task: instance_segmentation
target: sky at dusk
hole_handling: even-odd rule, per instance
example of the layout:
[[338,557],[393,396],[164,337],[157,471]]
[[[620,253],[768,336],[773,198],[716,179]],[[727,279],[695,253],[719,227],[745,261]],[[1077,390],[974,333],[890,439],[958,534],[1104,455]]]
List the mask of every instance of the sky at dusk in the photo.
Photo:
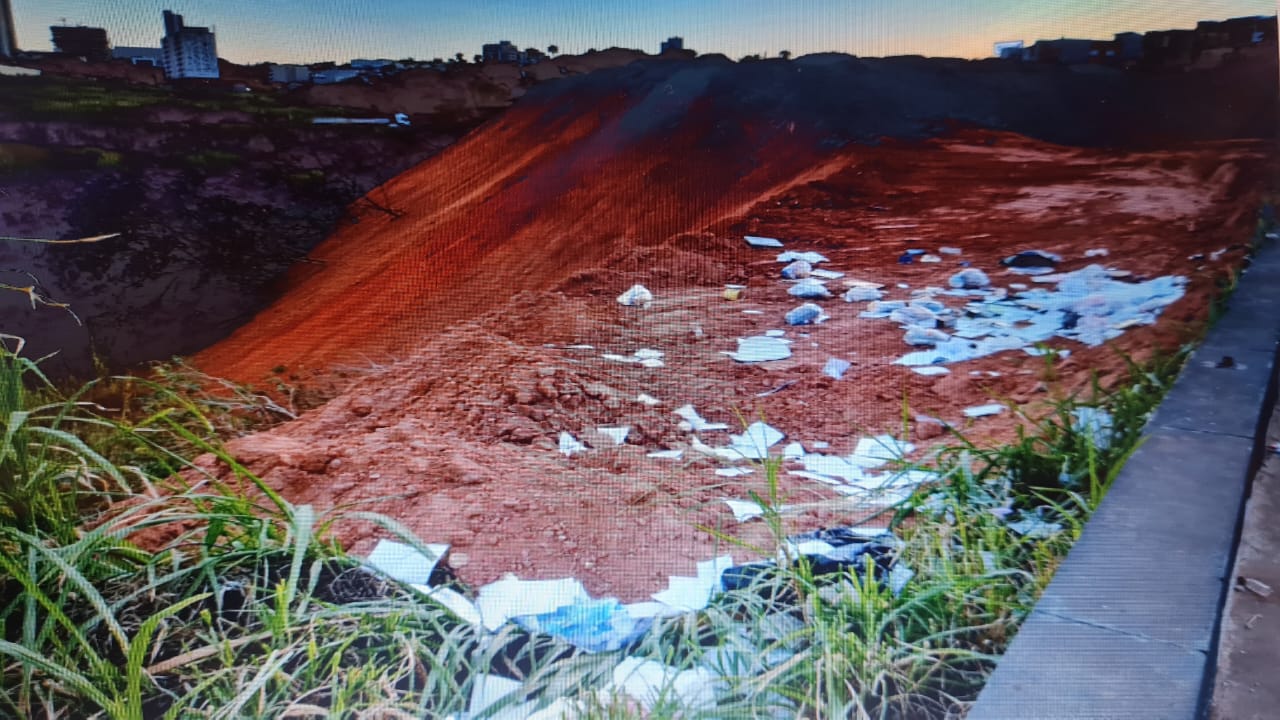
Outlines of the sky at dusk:
[[683,36],[688,49],[737,57],[753,53],[772,56],[785,49],[796,55],[832,50],[866,56],[914,54],[976,58],[991,56],[993,42],[1067,37],[1108,38],[1117,32],[1193,27],[1197,20],[1277,13],[1275,0],[1146,0],[1114,1],[1090,0],[562,0],[97,0],[11,0],[20,48],[50,50],[49,25],[66,23],[105,27],[113,45],[158,46],[162,31],[161,10],[170,9],[183,14],[188,25],[213,26],[220,56],[238,63],[344,61],[354,58],[449,57],[460,50],[468,59],[480,52],[480,44],[508,38],[522,48],[555,45],[566,54],[617,46],[656,52],[660,41],[671,35]]

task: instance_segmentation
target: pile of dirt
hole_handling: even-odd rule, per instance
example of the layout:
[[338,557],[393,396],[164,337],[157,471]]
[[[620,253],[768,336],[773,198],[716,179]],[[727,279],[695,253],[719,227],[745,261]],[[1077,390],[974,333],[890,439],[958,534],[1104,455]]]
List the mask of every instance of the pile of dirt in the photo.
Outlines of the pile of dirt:
[[[558,93],[548,108],[530,102],[433,160],[386,185],[387,194],[406,214],[344,230],[317,251],[325,268],[298,281],[282,301],[196,360],[208,372],[256,382],[278,365],[305,383],[349,376],[341,396],[297,421],[232,442],[231,450],[292,501],[325,509],[353,505],[390,514],[429,541],[453,544],[453,564],[465,581],[482,585],[512,571],[524,577],[579,576],[592,592],[639,600],[716,552],[714,537],[697,526],[723,528],[749,542],[767,542],[761,523],[736,524],[722,500],[766,490],[761,472],[730,479],[717,474],[720,462],[697,452],[674,410],[689,402],[708,420],[736,427],[760,416],[804,446],[846,455],[861,436],[902,431],[904,398],[918,419],[906,429],[922,447],[941,441],[939,418],[981,441],[1009,438],[1019,422],[1011,413],[969,421],[962,410],[994,400],[1034,408],[1050,389],[1079,390],[1095,375],[1107,386],[1125,377],[1125,352],[1139,359],[1196,338],[1216,285],[1243,261],[1264,171],[1276,158],[1272,143],[1224,140],[1150,152],[1071,148],[998,131],[962,130],[928,141],[825,146],[812,130],[724,112],[720,96],[673,98],[661,86],[645,96],[610,95],[589,113]],[[748,247],[743,234],[777,237],[791,250],[820,252],[830,260],[821,267],[884,285],[890,299],[906,299],[913,289],[943,285],[963,265],[984,269],[1001,288],[1034,281],[1002,270],[1000,258],[1029,248],[1059,254],[1065,271],[1100,262],[1140,279],[1173,274],[1188,278],[1187,293],[1151,326],[1133,328],[1109,347],[1052,340],[1071,355],[1053,365],[1017,350],[955,365],[946,377],[924,377],[892,362],[910,349],[895,323],[858,317],[863,304],[820,300],[831,319],[819,326],[787,327],[781,316],[799,304],[780,279],[777,251]],[[782,492],[801,508],[790,521],[797,531],[861,519],[871,510],[842,502],[820,483],[783,473]],[[728,358],[738,338],[783,330],[794,353],[784,361],[745,365]],[[370,550],[379,531],[367,525],[343,525],[340,535],[357,553]],[[898,263],[905,249],[959,249],[939,263]],[[656,296],[648,308],[621,306],[615,297],[637,282]],[[567,458],[557,446],[566,431],[593,449]],[[661,367],[620,361],[645,348],[663,353]],[[832,356],[852,363],[839,381],[821,372]],[[598,430],[616,425],[631,428],[621,445]],[[725,284],[745,285],[739,300],[725,300]],[[726,434],[701,433],[703,443],[723,446]],[[649,457],[659,450],[684,450],[679,460]],[[642,117],[629,114],[638,103],[652,107]]]

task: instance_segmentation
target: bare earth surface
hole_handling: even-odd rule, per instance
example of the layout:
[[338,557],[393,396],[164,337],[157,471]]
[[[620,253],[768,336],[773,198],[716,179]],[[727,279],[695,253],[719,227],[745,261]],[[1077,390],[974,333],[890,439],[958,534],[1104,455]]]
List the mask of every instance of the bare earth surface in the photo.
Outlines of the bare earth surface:
[[[661,159],[621,156],[593,192],[567,187],[568,199],[527,186],[555,181],[547,163],[591,162],[590,154],[556,157],[554,140],[512,159],[496,178],[472,173],[478,153],[450,152],[388,184],[407,215],[399,220],[372,217],[334,237],[313,256],[329,263],[321,272],[296,279],[285,299],[195,361],[212,374],[258,383],[278,365],[305,385],[338,388],[340,396],[294,422],[232,442],[231,450],[290,500],[325,510],[344,505],[387,513],[428,541],[453,545],[452,564],[467,583],[484,584],[510,572],[525,578],[579,577],[592,593],[636,601],[665,586],[668,574],[691,574],[696,561],[724,551],[701,526],[721,527],[751,542],[767,540],[760,522],[737,525],[722,500],[766,489],[762,471],[730,479],[714,474],[720,462],[693,451],[673,409],[690,402],[707,420],[739,427],[760,417],[809,449],[825,441],[833,453],[848,454],[861,436],[903,430],[903,408],[952,423],[977,440],[1009,437],[1018,421],[1012,412],[968,421],[963,408],[995,401],[1032,408],[1045,395],[1046,361],[1015,350],[952,366],[951,375],[925,378],[891,362],[909,350],[896,323],[857,317],[864,303],[820,300],[831,320],[816,326],[787,327],[781,316],[802,302],[786,293],[775,251],[747,247],[743,234],[779,237],[790,251],[819,251],[831,260],[820,267],[886,285],[888,299],[907,299],[912,289],[943,285],[964,261],[989,273],[996,286],[1034,282],[1001,269],[999,258],[1029,248],[1059,253],[1064,271],[1098,262],[1145,279],[1170,274],[1188,277],[1187,295],[1166,309],[1155,326],[1133,328],[1107,348],[1056,339],[1049,344],[1072,352],[1054,365],[1049,386],[1067,391],[1084,387],[1093,372],[1108,384],[1124,376],[1120,350],[1140,358],[1195,338],[1216,283],[1241,262],[1254,220],[1254,181],[1272,157],[1268,143],[1229,140],[1146,154],[1072,149],[1002,133],[965,131],[923,143],[849,147],[817,159],[775,144],[769,172],[726,175],[710,168],[700,184],[664,177]],[[812,503],[790,520],[798,530],[859,520],[871,510],[841,501],[820,483],[783,474],[781,487],[789,503]],[[737,338],[784,329],[794,355],[777,363],[741,364],[726,356]],[[386,532],[349,522],[338,533],[358,553]],[[938,263],[897,264],[905,248],[936,252],[942,245],[962,250]],[[614,298],[637,282],[656,296],[649,308],[623,307]],[[942,432],[939,424],[911,422],[919,459]],[[662,368],[603,358],[645,349],[664,352]],[[596,448],[570,458],[556,450],[561,430]],[[840,381],[823,375],[822,366],[832,356],[853,363]],[[600,425],[632,428],[621,447],[594,432]],[[561,126],[560,143],[586,132],[587,118]],[[680,461],[646,457],[665,448],[686,450]],[[724,299],[725,284],[746,285],[737,301]],[[703,442],[723,446],[728,433],[702,432]],[[645,201],[633,198],[636,183],[645,183]],[[637,400],[641,392],[661,401],[653,407]],[[1109,256],[1085,258],[1085,251],[1104,248]]]

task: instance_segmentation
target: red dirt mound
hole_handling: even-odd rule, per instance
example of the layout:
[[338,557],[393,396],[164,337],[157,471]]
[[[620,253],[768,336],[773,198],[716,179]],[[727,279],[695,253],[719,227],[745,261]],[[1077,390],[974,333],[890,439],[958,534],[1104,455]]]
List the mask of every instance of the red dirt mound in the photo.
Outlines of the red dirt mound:
[[[786,328],[780,317],[798,303],[779,280],[776,252],[746,247],[743,233],[779,237],[789,249],[819,251],[831,260],[821,266],[886,285],[893,300],[927,285],[941,286],[963,261],[987,271],[998,286],[1033,281],[1001,272],[999,258],[1030,247],[1060,254],[1064,271],[1098,262],[1145,277],[1177,273],[1189,279],[1187,296],[1166,309],[1156,325],[1130,329],[1114,346],[1138,356],[1194,338],[1216,284],[1243,259],[1262,172],[1275,158],[1271,145],[1253,141],[1216,142],[1145,154],[1066,148],[1005,133],[969,131],[926,142],[820,151],[792,130],[734,122],[726,149],[700,151],[721,120],[695,106],[680,127],[641,147],[616,142],[628,100],[619,96],[588,115],[518,110],[436,159],[391,182],[381,199],[406,213],[397,220],[374,212],[336,235],[314,256],[327,266],[295,283],[282,301],[196,361],[208,372],[256,382],[278,364],[296,373],[391,357],[393,362],[354,381],[339,398],[287,425],[233,442],[230,449],[293,501],[325,509],[350,504],[391,514],[429,541],[451,542],[462,579],[481,584],[513,571],[524,577],[578,576],[593,592],[640,600],[715,551],[713,538],[695,526],[724,526],[750,542],[765,541],[759,522],[736,526],[719,500],[765,489],[759,472],[741,479],[717,476],[715,462],[693,451],[672,410],[690,402],[709,420],[732,424],[760,416],[809,449],[824,441],[847,454],[860,435],[899,430],[904,396],[914,411],[959,424],[975,437],[1007,438],[1017,422],[1010,414],[966,422],[961,409],[995,399],[1033,406],[1046,389],[1045,361],[1014,350],[954,366],[948,377],[923,377],[891,362],[909,349],[894,323],[857,317],[861,304],[822,301],[832,320],[813,327]],[[1080,389],[1095,372],[1108,384],[1123,376],[1124,362],[1114,349],[1053,340],[1072,355],[1054,366],[1052,383]],[[820,483],[784,475],[788,502],[813,504],[793,519],[797,529],[856,520],[866,509],[841,506]],[[785,328],[795,353],[785,361],[747,366],[725,357],[737,338]],[[905,248],[960,248],[939,263],[897,264]],[[622,307],[614,298],[637,282],[656,295],[649,309]],[[662,350],[664,366],[651,368],[608,359],[646,348]],[[378,535],[370,526],[344,526],[343,538],[360,552]],[[555,448],[562,430],[596,448],[568,459]],[[848,358],[853,366],[838,382],[820,372],[828,357]],[[596,434],[596,427],[630,426],[622,446]],[[939,426],[913,422],[914,439],[929,443]],[[647,457],[661,448],[686,450],[678,462]],[[723,299],[726,282],[747,286],[738,302]],[[642,392],[661,401],[655,407],[636,401]],[[1106,258],[1085,257],[1086,250],[1106,248]]]

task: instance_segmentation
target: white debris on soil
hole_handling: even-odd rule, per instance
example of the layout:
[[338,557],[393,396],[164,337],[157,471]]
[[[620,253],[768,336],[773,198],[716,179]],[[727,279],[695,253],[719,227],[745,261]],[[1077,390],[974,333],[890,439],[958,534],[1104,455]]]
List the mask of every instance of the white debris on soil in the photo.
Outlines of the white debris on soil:
[[1016,522],[1008,523],[1009,528],[1020,535],[1032,539],[1044,539],[1052,536],[1062,531],[1062,525],[1058,523],[1051,523],[1034,516],[1030,516]]
[[597,428],[598,432],[608,437],[614,441],[615,445],[623,445],[625,442],[631,428],[626,426],[616,427],[602,427]]
[[917,374],[925,376],[939,376],[948,374],[952,371],[945,367],[940,365],[925,365],[927,366],[912,367],[911,370]]
[[566,606],[590,602],[591,598],[579,580],[572,578],[548,580],[521,580],[513,575],[508,575],[502,579],[481,587],[477,594],[475,605],[482,619],[484,627],[493,632],[514,617],[549,613]]
[[1109,255],[1109,250],[1105,248],[1099,248],[1095,249],[1088,249],[1084,254],[1084,258],[1105,257]]
[[786,339],[763,336],[755,336],[746,338],[739,338],[737,352],[724,352],[738,362],[750,363],[774,361],[786,359],[791,356],[790,341]]
[[645,405],[652,406],[650,407],[659,405],[661,401],[654,397],[645,393],[641,393],[637,396],[636,401]]
[[[1119,282],[1104,267],[1092,265],[1074,272],[1056,274],[1052,279],[1057,286],[1055,290],[1040,287],[1019,292],[1012,298],[994,299],[990,296],[965,306],[963,314],[950,322],[951,337],[935,344],[933,349],[908,353],[894,363],[908,366],[921,366],[965,361],[1008,350],[1030,347],[1057,337],[1076,340],[1092,347],[1121,336],[1128,327],[1153,324],[1161,311],[1184,295],[1185,277],[1165,276],[1140,283]],[[892,312],[904,306],[890,307],[890,302],[870,303],[860,317],[893,317]],[[952,285],[970,282],[956,275]],[[898,320],[907,319],[900,313]]]
[[683,450],[674,449],[676,450],[669,450],[655,451],[647,454],[647,457],[657,459],[670,459],[677,460],[682,458],[683,454]]
[[448,544],[430,544],[425,546],[425,554],[413,546],[404,543],[383,539],[378,541],[375,547],[366,558],[367,565],[395,580],[409,584],[426,584],[438,563],[450,549]]
[[790,263],[796,261],[804,261],[812,266],[824,262],[828,262],[828,258],[816,252],[811,251],[807,252],[785,251],[777,256],[777,262]]
[[753,471],[749,468],[741,467],[734,467],[730,468],[720,468],[715,470],[715,475],[723,477],[737,477],[752,474]]
[[846,274],[842,272],[822,269],[812,269],[810,275],[815,278],[831,280],[843,278]]
[[784,319],[787,324],[793,326],[815,324],[825,321],[828,317],[823,311],[821,307],[813,303],[806,303],[786,313]]
[[939,254],[950,255],[958,255],[962,254],[962,250],[960,248],[945,246],[943,246],[938,249]]
[[751,247],[772,248],[783,247],[783,243],[774,238],[755,236],[745,236],[745,240]]
[[875,301],[880,300],[884,297],[884,293],[880,290],[873,287],[861,286],[855,286],[846,291],[842,297],[847,302],[851,303],[856,302]]
[[813,269],[811,264],[803,260],[797,260],[784,267],[781,271],[781,276],[785,279],[789,279],[793,280],[805,278],[811,274]]
[[826,362],[823,368],[823,374],[838,380],[842,379],[843,375],[848,371],[851,366],[851,362],[838,358],[829,358]]
[[792,296],[804,299],[827,299],[833,296],[823,282],[812,278],[804,278],[788,289],[788,294]]
[[670,576],[667,589],[651,595],[653,599],[670,607],[686,611],[695,611],[704,609],[710,600],[715,589],[720,586],[720,578],[724,571],[733,566],[732,556],[724,555],[710,560],[697,562],[697,577]]
[[986,405],[975,406],[967,408],[962,412],[967,418],[975,418],[1000,414],[1004,411],[1004,406],[999,404],[984,404]]
[[617,298],[617,302],[625,306],[638,306],[648,308],[655,298],[650,291],[642,285],[636,284],[623,293]]
[[692,404],[686,404],[672,412],[687,421],[693,431],[712,431],[727,430],[729,426],[724,423],[711,423],[706,421],[702,416],[697,413]]
[[685,712],[696,713],[714,708],[720,691],[727,686],[714,670],[704,667],[682,670],[651,660],[627,657],[614,668],[611,682],[601,693],[606,697],[618,692],[626,695],[638,703],[646,714],[658,703],[669,703]]
[[1109,448],[1112,437],[1113,427],[1113,418],[1111,414],[1103,409],[1091,407],[1078,407],[1072,411],[1073,420],[1072,429],[1088,437],[1090,441],[1097,450],[1105,450]]
[[566,431],[560,431],[558,446],[559,451],[567,457],[571,457],[576,454],[586,452],[589,448],[574,437],[573,435]]

